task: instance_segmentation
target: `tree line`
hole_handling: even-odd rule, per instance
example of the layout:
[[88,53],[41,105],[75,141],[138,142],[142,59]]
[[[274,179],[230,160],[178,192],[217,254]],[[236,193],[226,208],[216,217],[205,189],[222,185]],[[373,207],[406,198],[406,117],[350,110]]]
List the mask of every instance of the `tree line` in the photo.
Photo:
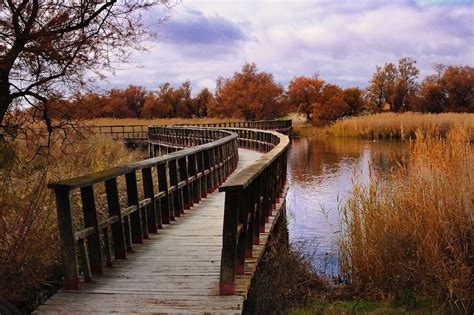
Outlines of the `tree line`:
[[219,77],[216,81],[216,88],[214,94],[206,87],[193,96],[191,84],[189,80],[176,88],[167,82],[162,84],[155,90],[148,90],[142,87],[131,85],[124,89],[113,89],[106,93],[102,94],[92,92],[75,94],[68,98],[56,98],[45,104],[53,117],[68,117],[74,119],[88,119],[100,117],[127,118],[168,118],[215,117],[224,118],[229,117],[247,120],[273,119],[294,111],[304,114],[308,120],[334,120],[346,116],[358,114],[363,111],[377,112],[390,111],[397,112],[410,111],[433,112],[474,112],[474,68],[467,66],[435,65],[435,74],[427,76],[419,83],[418,79],[419,71],[413,58],[401,58],[397,64],[389,63],[377,67],[367,87],[363,89],[357,87],[343,88],[335,84],[325,82],[317,75],[311,77],[303,76],[295,77],[289,84],[287,89],[275,81],[271,73],[259,71],[254,63],[247,63],[230,78]]

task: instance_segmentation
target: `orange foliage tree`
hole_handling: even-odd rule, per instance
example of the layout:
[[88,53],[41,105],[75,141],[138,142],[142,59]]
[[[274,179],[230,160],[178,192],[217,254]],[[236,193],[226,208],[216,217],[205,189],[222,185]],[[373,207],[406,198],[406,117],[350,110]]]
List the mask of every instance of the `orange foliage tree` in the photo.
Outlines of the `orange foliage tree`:
[[322,120],[334,120],[346,114],[351,110],[349,106],[344,99],[344,92],[339,86],[332,84],[325,84],[322,89],[320,97],[318,101],[313,104],[313,117]]
[[349,114],[353,115],[358,113],[366,107],[363,97],[363,91],[360,89],[356,87],[352,87],[350,88],[344,89],[343,94],[343,99],[347,104],[349,107]]
[[319,80],[316,76],[311,78],[309,77],[301,76],[293,79],[290,83],[288,89],[288,100],[291,105],[299,112],[301,111],[305,114],[308,121],[312,120],[313,106],[319,99],[321,95],[321,91],[325,81]]
[[416,62],[413,58],[401,58],[398,62],[398,66],[392,63],[386,63],[384,67],[376,66],[376,70],[372,77],[368,87],[366,96],[371,107],[375,110],[379,112],[388,108],[393,111],[404,111],[411,110],[412,106],[411,102],[417,91],[418,86],[416,82],[419,71],[415,66]]
[[203,88],[200,92],[194,99],[191,105],[193,106],[189,109],[193,115],[194,116],[199,117],[203,117],[207,116],[208,108],[214,106],[212,105],[216,102],[215,101],[214,95],[210,92],[208,88]]
[[437,74],[428,76],[423,80],[420,89],[417,110],[432,112],[474,112],[474,68],[467,66],[454,66],[436,65]]
[[258,72],[256,65],[253,63],[247,63],[242,66],[241,72],[234,73],[233,77],[226,79],[220,78],[217,80],[216,95],[216,102],[210,104],[209,109],[209,115],[216,117],[232,117],[245,119],[247,120],[272,119],[282,115],[284,111],[281,100],[283,89],[281,85],[275,82],[272,74],[265,72]]
[[146,94],[146,90],[142,87],[130,85],[127,89],[123,90],[119,89],[112,89],[109,94],[103,112],[102,116],[106,117],[123,118],[140,118],[142,109],[144,105]]

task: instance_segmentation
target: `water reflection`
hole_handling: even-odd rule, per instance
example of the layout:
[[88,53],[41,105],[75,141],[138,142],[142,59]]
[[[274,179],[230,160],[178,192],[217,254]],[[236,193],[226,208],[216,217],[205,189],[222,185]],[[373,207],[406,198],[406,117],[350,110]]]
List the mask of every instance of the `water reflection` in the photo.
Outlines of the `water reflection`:
[[369,173],[369,163],[372,172],[380,174],[388,173],[391,168],[401,161],[407,146],[400,141],[387,141],[373,142],[356,139],[340,138],[299,138],[293,140],[290,150],[288,167],[290,187],[287,198],[288,220],[290,239],[293,243],[304,241],[306,251],[314,256],[314,262],[319,269],[330,275],[337,275],[337,250],[335,242],[340,228],[338,210],[346,201],[351,191],[352,179],[355,173],[362,180],[367,180]]

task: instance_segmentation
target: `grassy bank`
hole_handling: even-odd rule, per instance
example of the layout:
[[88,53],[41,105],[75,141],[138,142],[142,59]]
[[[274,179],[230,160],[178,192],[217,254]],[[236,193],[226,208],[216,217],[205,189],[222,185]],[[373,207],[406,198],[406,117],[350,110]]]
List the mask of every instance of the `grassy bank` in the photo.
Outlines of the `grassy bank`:
[[355,181],[352,196],[343,212],[343,233],[339,241],[341,267],[343,274],[358,295],[386,300],[397,299],[429,299],[448,306],[455,311],[466,312],[474,306],[473,271],[473,238],[474,178],[473,149],[469,143],[470,136],[466,130],[459,128],[446,132],[445,137],[437,136],[424,137],[418,133],[416,142],[412,143],[407,163],[398,166],[388,177],[382,178],[373,174],[368,185],[364,185]]
[[338,120],[331,124],[320,122],[313,122],[313,124],[302,124],[295,126],[294,131],[296,135],[303,136],[327,135],[356,137],[372,139],[397,138],[407,139],[408,138],[415,138],[417,130],[421,129],[424,133],[446,135],[452,127],[457,126],[467,130],[471,140],[474,140],[474,114],[464,113],[454,113],[428,114],[408,112],[406,113],[383,113],[364,116],[359,116]]
[[34,306],[56,289],[62,286],[62,270],[60,258],[54,195],[46,186],[49,181],[68,178],[97,171],[126,162],[140,159],[142,155],[138,152],[129,151],[124,145],[100,136],[93,136],[85,140],[79,140],[62,147],[57,143],[48,150],[36,147],[23,141],[0,145],[0,280],[0,295],[12,302],[24,312],[31,311]]

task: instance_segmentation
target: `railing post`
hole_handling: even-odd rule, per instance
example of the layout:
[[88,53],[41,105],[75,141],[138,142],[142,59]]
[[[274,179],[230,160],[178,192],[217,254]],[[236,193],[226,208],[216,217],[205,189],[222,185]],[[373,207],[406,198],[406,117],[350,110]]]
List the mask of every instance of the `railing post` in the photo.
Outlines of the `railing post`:
[[200,151],[198,154],[197,158],[198,164],[198,170],[201,174],[201,176],[199,180],[200,189],[201,195],[200,193],[200,198],[206,198],[207,196],[207,190],[206,177],[204,173],[205,167],[204,155],[205,155],[204,151]]
[[187,160],[186,156],[185,156],[178,159],[179,173],[180,177],[180,181],[186,181],[186,185],[182,188],[183,202],[183,206],[186,210],[191,208],[191,199],[189,186],[188,181],[189,176],[188,171],[187,164]]
[[86,186],[81,188],[81,197],[83,208],[84,219],[84,223],[85,227],[95,227],[95,233],[89,236],[87,240],[87,244],[89,256],[90,269],[92,274],[102,274],[103,272],[102,252],[100,238],[100,233],[98,223],[97,216],[93,186]]
[[235,291],[236,254],[237,250],[237,234],[239,215],[239,203],[241,196],[240,191],[227,191],[225,198],[223,232],[223,244],[221,256],[221,261],[220,282],[219,287],[220,295],[233,295]]
[[143,243],[143,234],[141,213],[139,205],[138,196],[137,182],[135,170],[131,172],[126,174],[126,180],[127,194],[128,206],[136,206],[137,210],[130,215],[131,224],[131,228],[132,242],[135,243]]
[[72,219],[70,200],[70,190],[66,188],[65,189],[55,188],[55,196],[56,200],[58,221],[60,236],[61,251],[63,256],[65,276],[64,277],[64,286],[66,290],[79,290],[80,288],[78,261],[76,253],[76,244]]
[[189,176],[195,176],[195,180],[191,183],[191,185],[192,203],[196,204],[200,202],[200,197],[201,199],[200,192],[200,186],[197,177],[197,170],[196,165],[197,161],[196,158],[196,154],[192,154],[188,156],[188,160]]
[[112,216],[116,215],[118,217],[118,221],[112,224],[112,234],[114,246],[114,254],[116,259],[126,259],[126,246],[124,236],[123,222],[121,212],[116,178],[113,178],[105,181],[107,200],[109,215]]
[[175,189],[172,194],[173,206],[174,217],[179,217],[183,212],[184,214],[183,202],[182,198],[181,189],[178,188],[178,175],[177,160],[176,159],[169,161],[168,166],[169,164],[170,182],[170,186],[175,186]]
[[239,216],[237,242],[236,263],[235,272],[240,275],[244,274],[245,267],[245,263],[247,244],[247,230],[248,226],[249,204],[249,198],[248,189],[243,189],[240,194],[239,204],[239,208],[238,212]]
[[161,210],[161,219],[163,224],[170,224],[172,219],[173,221],[175,216],[171,214],[170,200],[168,192],[168,183],[166,169],[166,163],[162,163],[157,166],[158,183],[159,191],[164,193],[164,197],[162,197],[159,203]]
[[159,208],[155,206],[154,192],[152,172],[151,171],[151,166],[146,168],[142,169],[143,184],[144,198],[150,198],[151,202],[146,206],[147,211],[148,231],[150,233],[157,233],[157,230],[162,228],[162,221]]

